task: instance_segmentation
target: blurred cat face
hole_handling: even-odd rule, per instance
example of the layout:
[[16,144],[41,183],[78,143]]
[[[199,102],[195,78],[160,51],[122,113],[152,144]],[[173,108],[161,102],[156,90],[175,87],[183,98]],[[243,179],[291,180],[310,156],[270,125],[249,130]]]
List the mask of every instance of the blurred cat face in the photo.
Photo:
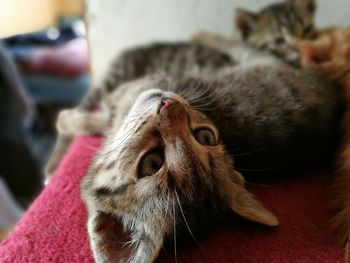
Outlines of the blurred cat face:
[[337,29],[329,29],[319,32],[317,38],[311,41],[301,40],[296,43],[296,45],[300,52],[301,56],[301,65],[305,68],[311,68],[324,74],[331,79],[339,81],[349,73],[350,67],[349,58],[350,60],[350,29],[346,28],[341,28]]
[[318,71],[337,83],[340,89],[343,100],[347,103],[350,101],[350,28],[329,28],[319,32],[316,39],[311,41],[301,40],[296,43],[296,45],[299,50],[301,56],[300,63],[302,67]]
[[290,0],[284,2],[270,5],[258,13],[254,13],[244,10],[239,9],[236,14],[235,23],[237,28],[240,32],[244,40],[251,45],[261,49],[267,50],[287,60],[292,62],[298,58],[298,54],[293,46],[296,39],[307,39],[313,37],[314,33],[314,27],[313,22],[315,6],[314,1],[307,0],[307,1]]

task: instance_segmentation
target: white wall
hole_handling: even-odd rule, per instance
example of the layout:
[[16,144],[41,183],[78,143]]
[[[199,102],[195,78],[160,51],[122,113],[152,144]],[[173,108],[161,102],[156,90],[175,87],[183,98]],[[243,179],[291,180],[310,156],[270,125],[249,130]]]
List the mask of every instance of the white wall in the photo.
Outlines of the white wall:
[[[92,61],[92,65],[95,81],[99,81],[110,61],[115,55],[126,47],[151,42],[157,40],[186,40],[192,34],[200,30],[206,30],[221,33],[229,36],[233,34],[233,11],[235,7],[240,7],[252,10],[259,10],[262,6],[275,1],[264,0],[146,0],[86,0],[88,4],[88,14],[87,18]],[[342,25],[350,25],[350,0],[318,0],[318,7],[316,21],[318,26],[323,27],[337,24]]]

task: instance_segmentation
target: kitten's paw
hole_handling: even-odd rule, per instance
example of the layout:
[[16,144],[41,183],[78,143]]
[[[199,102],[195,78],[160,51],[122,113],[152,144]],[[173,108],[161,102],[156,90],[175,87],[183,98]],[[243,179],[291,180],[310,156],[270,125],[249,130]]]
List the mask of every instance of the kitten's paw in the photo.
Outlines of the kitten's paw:
[[74,131],[72,131],[72,127],[74,127],[77,122],[81,122],[80,117],[78,111],[73,109],[74,110],[64,110],[59,113],[58,118],[56,124],[57,129],[60,134],[74,134]]
[[56,126],[59,133],[67,136],[82,135],[97,135],[104,134],[108,128],[109,122],[110,112],[89,112],[83,111],[76,109],[71,110],[64,110],[60,112],[57,122]]

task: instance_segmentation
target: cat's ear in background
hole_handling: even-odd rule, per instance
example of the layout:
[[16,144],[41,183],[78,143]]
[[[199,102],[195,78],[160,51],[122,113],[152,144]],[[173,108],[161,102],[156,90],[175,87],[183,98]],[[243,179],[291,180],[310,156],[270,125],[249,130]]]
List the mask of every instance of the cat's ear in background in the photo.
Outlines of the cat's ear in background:
[[317,7],[316,2],[315,0],[288,0],[296,9],[297,10],[301,11],[301,13],[305,13],[310,15],[314,15],[315,12]]
[[251,32],[255,27],[258,17],[258,15],[252,12],[242,9],[239,8],[235,10],[235,17],[234,22],[235,26],[239,31],[243,39],[246,39],[251,33]]
[[[265,208],[264,208],[262,204],[255,199],[253,195],[248,192],[244,187],[244,184],[238,183],[232,183],[231,195],[228,201],[229,208],[235,213],[249,220],[266,225],[271,226],[277,226],[279,223],[276,217],[270,212]],[[237,178],[239,183],[243,177],[235,170],[233,174],[233,179]]]

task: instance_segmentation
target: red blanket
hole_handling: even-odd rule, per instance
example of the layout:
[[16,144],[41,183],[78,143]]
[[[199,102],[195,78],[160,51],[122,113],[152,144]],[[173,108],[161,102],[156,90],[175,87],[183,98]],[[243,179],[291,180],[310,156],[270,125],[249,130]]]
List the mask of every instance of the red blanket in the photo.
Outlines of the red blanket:
[[[328,230],[328,222],[330,214],[327,204],[327,188],[331,179],[332,170],[320,169],[295,179],[283,179],[263,185],[248,187],[266,207],[278,217],[281,225],[277,228],[269,228],[234,218],[218,226],[213,226],[213,230],[197,245],[183,247],[177,251],[177,262],[199,263],[205,262],[232,263],[230,262],[255,263],[308,262],[313,263],[342,262],[342,251]],[[93,262],[85,227],[86,217],[86,210],[80,199],[79,188],[80,181],[87,169],[89,162],[101,143],[101,138],[93,138],[83,137],[76,140],[50,182],[18,224],[13,232],[0,246],[0,262],[4,263],[51,262],[77,263],[86,262]],[[159,262],[175,262],[174,250],[162,251]]]

